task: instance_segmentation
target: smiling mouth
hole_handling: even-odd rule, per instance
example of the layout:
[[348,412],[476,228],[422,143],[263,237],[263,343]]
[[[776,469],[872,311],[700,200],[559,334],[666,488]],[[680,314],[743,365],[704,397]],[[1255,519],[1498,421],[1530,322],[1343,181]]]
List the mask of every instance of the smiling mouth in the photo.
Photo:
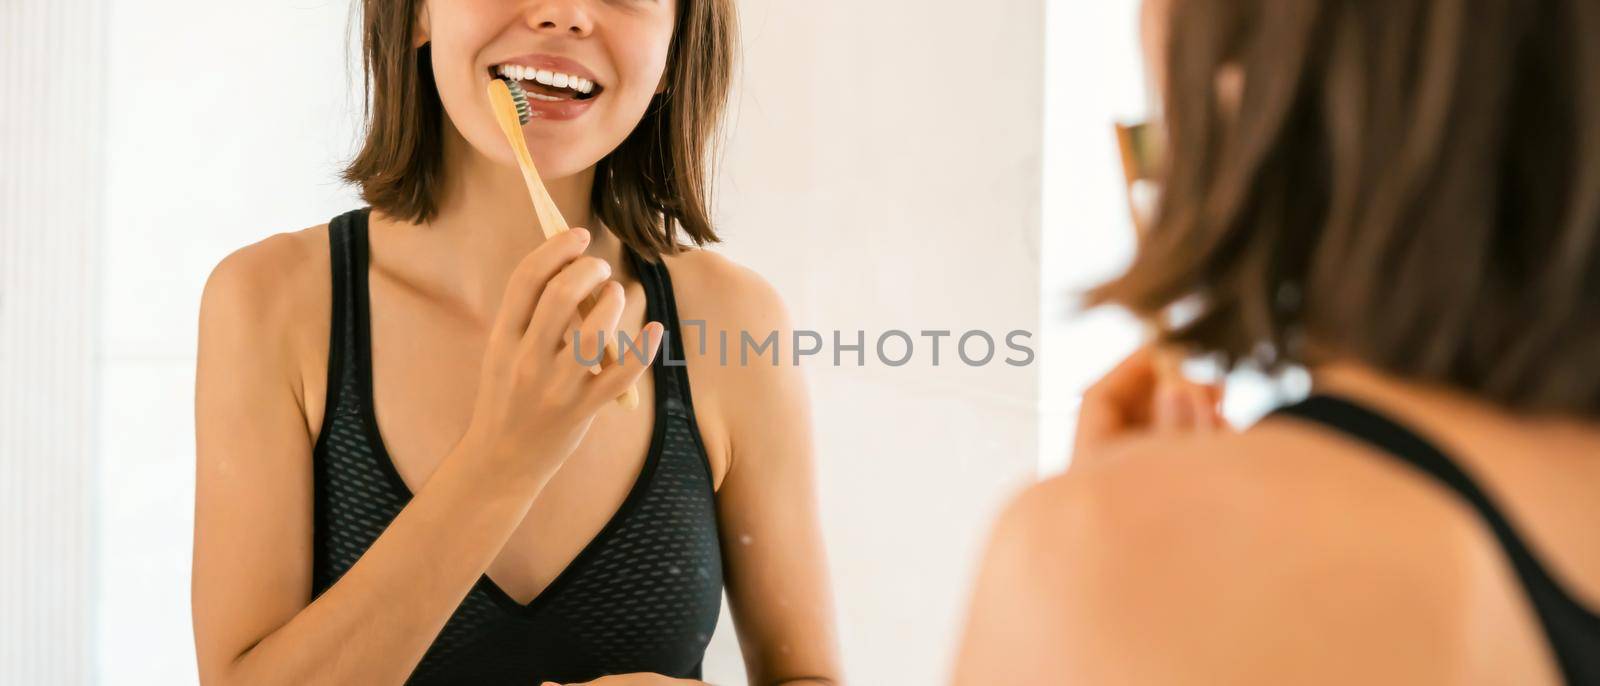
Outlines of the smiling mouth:
[[504,78],[517,81],[528,95],[530,99],[549,102],[572,100],[580,101],[594,99],[604,90],[603,86],[578,76],[549,70],[541,70],[521,65],[508,64],[492,65],[489,70],[490,78]]

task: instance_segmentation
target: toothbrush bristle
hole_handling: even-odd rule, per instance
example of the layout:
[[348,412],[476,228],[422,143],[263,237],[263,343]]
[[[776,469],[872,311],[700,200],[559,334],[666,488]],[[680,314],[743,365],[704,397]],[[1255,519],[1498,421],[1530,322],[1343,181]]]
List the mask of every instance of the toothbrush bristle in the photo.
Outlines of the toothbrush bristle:
[[531,120],[531,109],[526,92],[516,80],[501,77],[506,84],[515,105],[519,123],[526,126]]

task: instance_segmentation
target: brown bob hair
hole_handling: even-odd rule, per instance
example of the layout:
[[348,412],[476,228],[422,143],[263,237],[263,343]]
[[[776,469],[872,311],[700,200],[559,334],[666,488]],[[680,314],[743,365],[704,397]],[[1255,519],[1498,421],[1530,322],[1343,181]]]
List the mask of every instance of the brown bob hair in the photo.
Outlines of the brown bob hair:
[[[598,163],[591,203],[598,220],[634,250],[649,258],[680,251],[679,228],[696,245],[718,242],[709,213],[713,150],[730,87],[737,39],[734,0],[678,0],[677,16],[666,68],[667,91],[654,97],[640,123],[613,152]],[[428,45],[411,47],[422,0],[360,0],[366,131],[363,147],[343,171],[342,179],[360,187],[363,200],[386,214],[417,223],[436,217],[442,168],[444,112],[434,80]]]
[[[1600,39],[1600,2],[1580,0],[1176,0],[1169,15],[1164,101],[1167,153],[1158,177],[1164,191],[1128,272],[1088,294],[1090,304],[1114,302],[1156,322],[1165,339],[1199,352],[1218,353],[1231,365],[1246,359],[1268,368],[1339,358],[1357,360],[1397,376],[1456,387],[1518,411],[1600,417]],[[1217,76],[1223,68],[1241,71],[1244,89],[1236,104],[1218,101]]]

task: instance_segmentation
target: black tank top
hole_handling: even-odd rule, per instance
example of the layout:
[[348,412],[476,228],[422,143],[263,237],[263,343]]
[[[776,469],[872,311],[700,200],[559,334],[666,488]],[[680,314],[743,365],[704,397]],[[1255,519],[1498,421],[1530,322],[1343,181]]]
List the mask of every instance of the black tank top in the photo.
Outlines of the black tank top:
[[[613,673],[652,672],[680,678],[700,678],[703,656],[718,619],[721,603],[722,567],[711,473],[693,411],[686,369],[672,351],[684,351],[668,271],[624,248],[645,288],[648,319],[663,322],[667,336],[652,368],[655,396],[652,438],[644,464],[621,507],[567,567],[528,605],[519,604],[486,575],[480,577],[432,643],[407,684],[529,684],[583,682]],[[333,302],[327,402],[322,429],[314,449],[314,537],[313,598],[330,588],[358,559],[412,498],[385,449],[373,408],[370,345],[367,220],[370,207],[340,214],[328,226],[332,254]]]
[[1464,470],[1432,444],[1401,425],[1348,400],[1322,395],[1315,395],[1299,403],[1277,410],[1274,414],[1296,417],[1320,423],[1364,442],[1421,472],[1466,501],[1490,528],[1512,566],[1536,614],[1566,682],[1575,686],[1600,684],[1600,615],[1578,603],[1548,572],[1488,496]]

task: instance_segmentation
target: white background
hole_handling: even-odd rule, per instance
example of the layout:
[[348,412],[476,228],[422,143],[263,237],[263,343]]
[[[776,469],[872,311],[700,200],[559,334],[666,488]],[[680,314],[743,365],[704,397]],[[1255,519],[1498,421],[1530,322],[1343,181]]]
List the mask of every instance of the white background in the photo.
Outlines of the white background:
[[[849,680],[859,684],[931,684],[946,675],[978,546],[1002,499],[1037,474],[1063,465],[1077,393],[1135,343],[1138,328],[1117,314],[1073,315],[1068,292],[1114,272],[1132,248],[1110,122],[1143,113],[1132,0],[741,1],[744,57],[718,184],[718,217],[728,254],[776,284],[803,328],[877,334],[890,329],[1033,330],[1034,366],[966,368],[945,357],[941,366],[810,367],[824,516]],[[103,201],[102,268],[87,275],[98,291],[92,474],[92,618],[84,640],[99,684],[179,684],[195,682],[188,599],[194,461],[193,378],[197,307],[204,278],[225,254],[272,234],[318,224],[358,203],[334,174],[355,145],[360,77],[346,55],[350,3],[340,0],[258,3],[120,0],[105,3],[105,64],[85,76],[104,92],[103,182],[39,201],[68,202],[88,191]],[[719,684],[743,683],[737,648],[726,622],[715,637],[706,677]],[[26,646],[29,628],[5,623],[0,641]]]

